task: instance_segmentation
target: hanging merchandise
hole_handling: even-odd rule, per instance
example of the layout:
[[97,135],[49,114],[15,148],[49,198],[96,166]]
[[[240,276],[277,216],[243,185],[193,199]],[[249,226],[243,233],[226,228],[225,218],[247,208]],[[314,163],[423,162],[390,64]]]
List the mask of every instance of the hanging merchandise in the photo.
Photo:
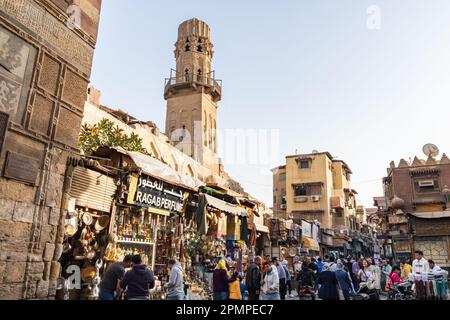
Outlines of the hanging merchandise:
[[208,230],[207,219],[207,212],[206,205],[207,207],[206,198],[204,194],[200,194],[199,197],[199,202],[198,207],[196,211],[195,219],[197,224],[197,230],[199,234],[203,235],[207,234]]
[[250,242],[249,241],[248,223],[248,217],[244,216],[243,216],[241,220],[241,224],[240,239],[246,243]]
[[240,240],[241,226],[240,220],[238,216],[233,215],[229,215],[227,219],[227,240],[234,241]]

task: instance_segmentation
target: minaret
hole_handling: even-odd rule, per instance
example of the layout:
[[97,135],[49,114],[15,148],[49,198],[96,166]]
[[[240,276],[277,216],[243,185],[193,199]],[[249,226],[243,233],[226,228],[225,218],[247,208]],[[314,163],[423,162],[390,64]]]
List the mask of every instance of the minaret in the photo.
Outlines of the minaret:
[[194,18],[184,22],[178,28],[178,39],[175,45],[176,70],[171,70],[170,78],[166,80],[164,97],[167,101],[166,128],[166,134],[174,145],[185,153],[217,173],[219,164],[217,153],[216,128],[217,103],[221,100],[221,81],[216,79],[212,69],[213,47],[210,37],[211,33],[209,26],[204,22]]

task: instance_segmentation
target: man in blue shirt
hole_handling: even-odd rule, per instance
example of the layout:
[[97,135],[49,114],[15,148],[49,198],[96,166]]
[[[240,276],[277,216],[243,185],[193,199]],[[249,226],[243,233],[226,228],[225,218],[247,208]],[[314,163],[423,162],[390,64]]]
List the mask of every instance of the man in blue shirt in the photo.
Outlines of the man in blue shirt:
[[286,279],[287,279],[285,270],[281,263],[280,264],[279,258],[275,257],[272,260],[273,263],[276,267],[278,272],[279,280],[279,286],[280,296],[281,300],[285,300],[286,292]]
[[324,263],[323,264],[322,258],[319,257],[316,263],[317,269],[318,269],[318,273],[322,272]]

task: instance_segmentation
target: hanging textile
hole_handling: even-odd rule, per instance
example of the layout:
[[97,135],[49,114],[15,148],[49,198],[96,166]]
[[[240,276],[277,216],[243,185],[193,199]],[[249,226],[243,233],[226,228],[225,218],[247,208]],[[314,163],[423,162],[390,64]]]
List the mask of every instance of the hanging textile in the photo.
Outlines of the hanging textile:
[[197,226],[197,232],[201,235],[206,235],[208,231],[207,218],[206,199],[204,194],[200,194],[199,197],[199,202],[198,207],[196,211],[196,217],[195,215]]
[[242,217],[241,226],[241,230],[240,239],[246,243],[247,245],[249,241],[248,224],[248,218],[246,217]]
[[256,242],[257,236],[256,228],[255,224],[251,224],[251,232],[250,234],[248,246],[251,248],[252,248],[256,246]]

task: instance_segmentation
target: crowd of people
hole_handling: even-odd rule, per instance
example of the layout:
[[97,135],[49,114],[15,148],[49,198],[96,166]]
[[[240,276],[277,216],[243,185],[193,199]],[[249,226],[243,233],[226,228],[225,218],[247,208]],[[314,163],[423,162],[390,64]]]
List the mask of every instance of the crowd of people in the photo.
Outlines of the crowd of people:
[[[341,255],[337,257],[330,255],[323,258],[305,257],[295,257],[290,267],[287,261],[276,257],[267,256],[250,258],[243,270],[239,271],[234,261],[230,258],[220,259],[212,269],[211,286],[214,300],[284,300],[288,297],[301,299],[306,296],[312,299],[318,298],[322,300],[349,300],[358,294],[365,293],[372,299],[380,299],[380,293],[388,292],[401,283],[412,281],[417,277],[431,273],[445,272],[431,260],[426,260],[421,251],[415,251],[415,261],[400,261],[400,265],[394,265],[387,259],[376,260],[371,258],[357,258]],[[139,255],[125,257],[124,261],[112,264],[105,273],[100,284],[99,300],[115,300],[124,298],[130,300],[149,300],[150,290],[155,287],[155,278],[152,270],[143,263]],[[176,260],[169,260],[168,264],[169,274],[169,280],[164,286],[167,300],[182,300],[186,298],[187,288],[184,279],[184,270]]]

